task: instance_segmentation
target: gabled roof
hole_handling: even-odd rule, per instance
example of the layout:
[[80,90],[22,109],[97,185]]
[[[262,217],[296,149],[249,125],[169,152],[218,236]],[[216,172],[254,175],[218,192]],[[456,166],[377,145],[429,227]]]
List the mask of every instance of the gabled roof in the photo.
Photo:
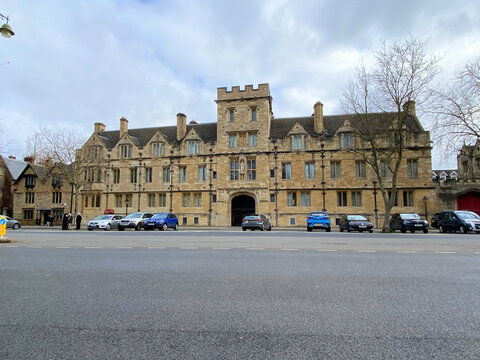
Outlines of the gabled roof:
[[31,168],[35,174],[40,179],[38,180],[43,180],[48,174],[51,167],[47,167],[43,165],[26,163],[28,164],[26,166],[20,174],[15,181],[16,184],[18,180],[23,177],[23,176],[27,170],[27,169]]
[[16,160],[3,157],[2,157],[4,161],[6,166],[12,177],[13,181],[15,181],[20,175],[26,167],[27,167],[28,163],[24,161]]

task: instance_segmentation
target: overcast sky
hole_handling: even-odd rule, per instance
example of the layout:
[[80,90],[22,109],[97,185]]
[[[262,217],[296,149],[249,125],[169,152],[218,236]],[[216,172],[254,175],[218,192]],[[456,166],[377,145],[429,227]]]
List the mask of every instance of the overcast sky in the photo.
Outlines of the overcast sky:
[[[74,128],[83,133],[91,134],[94,122],[103,122],[108,130],[118,130],[120,117],[125,116],[129,121],[129,128],[175,125],[178,111],[187,114],[188,119],[203,123],[216,122],[216,87],[269,83],[272,96],[274,117],[307,116],[313,113],[313,105],[318,99],[324,103],[324,113],[330,115],[343,113],[340,104],[342,89],[363,57],[368,60],[372,50],[378,48],[381,40],[401,40],[411,35],[429,41],[429,51],[441,56],[442,73],[438,81],[446,81],[467,62],[480,55],[480,1],[442,0],[367,1],[353,0],[348,1],[280,0],[207,1],[61,0],[2,0],[0,14],[10,15],[10,23],[16,34],[11,39],[0,38],[0,119],[4,141],[3,152],[21,158],[26,154],[25,139],[43,124]],[[456,166],[455,157],[446,162],[435,151],[433,168],[451,168]]]

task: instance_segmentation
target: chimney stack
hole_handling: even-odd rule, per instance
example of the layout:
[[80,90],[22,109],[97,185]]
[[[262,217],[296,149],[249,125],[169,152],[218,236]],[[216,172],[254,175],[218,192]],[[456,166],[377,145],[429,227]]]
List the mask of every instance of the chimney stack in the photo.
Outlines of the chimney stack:
[[323,113],[323,104],[319,101],[317,101],[314,106],[314,132],[317,133],[323,133],[325,129],[324,130]]
[[186,134],[186,115],[182,113],[178,113],[177,116],[177,140],[181,140]]
[[34,160],[35,160],[33,156],[29,155],[31,156],[26,156],[24,157],[24,161],[31,164],[34,164]]
[[405,113],[409,116],[415,117],[416,116],[415,101],[411,100],[409,100],[403,105],[403,109]]
[[105,125],[103,123],[97,122],[95,123],[94,124],[94,133],[99,133],[105,131]]
[[12,160],[16,160],[16,157],[13,155],[9,155],[8,158]]
[[128,121],[125,117],[121,117],[120,120],[120,132],[119,137],[121,137],[126,133],[128,132]]

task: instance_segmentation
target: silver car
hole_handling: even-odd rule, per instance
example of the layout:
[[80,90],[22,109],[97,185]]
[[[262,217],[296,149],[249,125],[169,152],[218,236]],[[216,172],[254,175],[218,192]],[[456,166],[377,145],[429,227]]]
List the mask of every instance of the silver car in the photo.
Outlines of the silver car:
[[92,220],[88,222],[87,227],[88,230],[91,231],[95,229],[100,229],[108,231],[111,229],[116,229],[118,226],[119,221],[123,218],[119,215],[101,215]]
[[17,230],[21,227],[21,223],[18,221],[11,218],[7,216],[5,216],[6,218],[6,227],[8,228],[12,228],[13,230]]

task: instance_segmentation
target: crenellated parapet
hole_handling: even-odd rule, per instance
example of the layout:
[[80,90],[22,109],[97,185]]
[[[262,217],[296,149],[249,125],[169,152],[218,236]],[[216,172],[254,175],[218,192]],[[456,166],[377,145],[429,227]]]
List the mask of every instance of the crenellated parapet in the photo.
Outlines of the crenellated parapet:
[[241,89],[240,86],[232,86],[231,91],[226,87],[217,88],[217,102],[222,101],[228,101],[245,99],[266,98],[271,98],[269,88],[269,84],[265,83],[266,84],[259,84],[257,89],[252,85],[245,85],[245,89]]

